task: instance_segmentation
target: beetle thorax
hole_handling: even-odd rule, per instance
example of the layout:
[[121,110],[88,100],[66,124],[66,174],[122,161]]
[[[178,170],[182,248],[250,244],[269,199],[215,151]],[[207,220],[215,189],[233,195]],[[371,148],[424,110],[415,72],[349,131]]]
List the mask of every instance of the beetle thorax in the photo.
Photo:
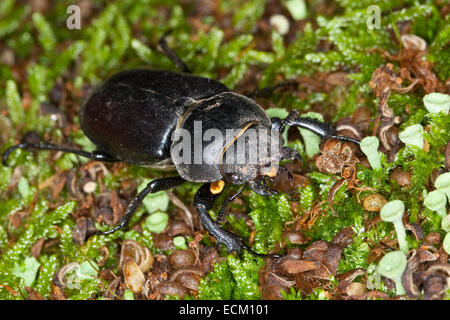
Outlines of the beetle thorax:
[[252,180],[262,174],[277,172],[273,167],[278,165],[280,149],[282,142],[278,131],[272,131],[270,119],[263,109],[252,100],[237,94],[228,92],[197,102],[191,109],[189,114],[185,115],[172,137],[171,157],[180,175],[187,180],[198,182],[209,182],[224,179],[239,184]]

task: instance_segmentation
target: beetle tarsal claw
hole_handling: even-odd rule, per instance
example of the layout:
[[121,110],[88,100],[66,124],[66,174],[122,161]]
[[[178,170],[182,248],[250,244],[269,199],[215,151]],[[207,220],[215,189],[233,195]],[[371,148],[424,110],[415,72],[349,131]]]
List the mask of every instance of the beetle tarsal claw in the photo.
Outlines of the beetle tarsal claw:
[[293,177],[290,171],[285,167],[282,167],[281,165],[280,170],[285,172],[287,175],[290,183],[294,182],[293,181]]
[[271,178],[264,177],[264,179],[262,181],[263,185],[266,190],[274,195],[278,194],[278,191],[277,191],[273,189],[268,185],[267,180],[268,179],[270,180]]
[[250,188],[256,193],[262,196],[270,196],[278,194],[278,192],[277,191],[270,188],[269,187],[264,179],[258,179],[256,180],[250,181],[249,184]]
[[215,195],[221,193],[223,190],[225,186],[225,182],[223,180],[219,180],[210,184],[210,189],[211,193]]
[[218,240],[218,243],[221,244],[225,245],[225,246],[227,249],[228,253],[235,251],[239,254],[241,253],[242,249],[246,248],[242,241],[242,239],[234,235],[233,235],[228,238]]
[[299,152],[288,147],[284,146],[281,148],[280,160],[297,160],[301,162],[302,164],[302,158]]

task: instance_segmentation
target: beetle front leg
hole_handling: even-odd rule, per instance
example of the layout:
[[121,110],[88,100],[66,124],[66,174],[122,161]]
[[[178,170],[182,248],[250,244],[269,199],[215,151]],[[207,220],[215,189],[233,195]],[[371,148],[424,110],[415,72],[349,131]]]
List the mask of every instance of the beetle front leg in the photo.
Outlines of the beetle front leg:
[[208,212],[212,207],[217,196],[210,192],[210,182],[200,187],[194,198],[194,205],[199,215],[201,221],[203,225],[207,230],[216,240],[218,244],[224,244],[229,252],[236,251],[239,255],[243,249],[256,256],[265,257],[272,257],[276,258],[280,255],[270,254],[258,254],[247,247],[243,242],[242,238],[224,229],[219,222],[213,221]]
[[306,129],[318,135],[323,139],[334,139],[351,142],[355,143],[359,145],[359,141],[349,137],[345,136],[338,136],[336,131],[334,127],[330,124],[325,122],[321,122],[315,119],[304,117],[298,117],[298,110],[293,110],[284,121],[282,126],[280,130],[284,129],[286,125],[298,127]]
[[149,182],[145,188],[138,194],[128,206],[124,215],[115,227],[109,230],[103,232],[99,231],[96,233],[99,235],[105,235],[113,233],[118,230],[126,227],[130,220],[132,216],[146,196],[151,193],[155,193],[161,191],[171,189],[187,181],[180,177],[168,177],[166,178],[162,178]]

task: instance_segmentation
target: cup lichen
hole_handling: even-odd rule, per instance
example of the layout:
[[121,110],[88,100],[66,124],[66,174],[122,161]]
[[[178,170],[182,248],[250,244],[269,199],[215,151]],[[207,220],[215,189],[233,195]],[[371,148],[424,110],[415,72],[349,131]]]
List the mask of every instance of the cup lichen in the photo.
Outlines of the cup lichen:
[[123,295],[123,300],[134,300],[134,294],[131,290],[127,289],[125,289]]
[[399,134],[399,139],[404,143],[408,145],[412,145],[421,148],[419,149],[423,149],[424,144],[423,137],[424,128],[419,124],[414,125],[409,126]]
[[443,247],[446,253],[449,254],[450,254],[450,232],[448,232],[444,238],[443,243]]
[[450,95],[434,92],[435,93],[430,93],[424,96],[423,101],[426,108],[430,113],[439,113],[443,112],[445,114],[449,112],[450,108]]
[[450,200],[450,172],[446,172],[438,176],[436,180],[435,179],[435,184],[434,184],[436,188],[437,189],[447,195],[449,202]]
[[361,151],[366,155],[369,162],[372,168],[372,169],[376,170],[381,169],[381,164],[380,157],[378,152],[379,142],[378,138],[374,136],[368,136],[361,140],[360,145]]
[[378,270],[381,275],[394,281],[395,282],[396,290],[397,295],[405,295],[405,290],[402,284],[401,278],[407,264],[407,260],[406,256],[403,252],[399,251],[394,251],[386,254],[380,261],[378,266]]
[[165,228],[166,228],[168,223],[169,217],[166,213],[162,212],[155,212],[148,217],[145,222],[145,227],[149,230],[154,233],[159,233],[163,232]]
[[429,209],[438,213],[442,219],[443,218],[446,217],[447,213],[446,212],[446,205],[447,199],[445,194],[439,190],[434,190],[428,194],[424,200],[424,205]]
[[397,239],[399,244],[400,250],[406,254],[409,250],[409,246],[406,240],[406,233],[405,228],[403,224],[402,219],[405,208],[404,203],[400,200],[394,200],[385,204],[382,208],[380,212],[380,216],[383,221],[389,222],[393,223],[397,235]]
[[441,228],[446,232],[450,232],[450,215],[446,215],[441,221]]
[[184,250],[188,249],[185,238],[182,236],[177,236],[173,238],[173,242],[176,249],[180,250]]

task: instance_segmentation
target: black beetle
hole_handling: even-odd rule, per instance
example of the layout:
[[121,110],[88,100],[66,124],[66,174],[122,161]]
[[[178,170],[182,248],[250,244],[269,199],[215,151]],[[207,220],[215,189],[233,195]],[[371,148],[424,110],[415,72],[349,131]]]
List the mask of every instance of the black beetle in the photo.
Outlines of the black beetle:
[[[226,156],[234,144],[244,139],[242,135],[250,128],[267,129],[272,137],[279,136],[286,126],[295,126],[308,129],[325,139],[331,138],[360,143],[352,138],[339,136],[330,124],[319,122],[313,119],[298,117],[296,111],[291,112],[286,119],[272,118],[253,100],[245,96],[231,92],[220,82],[190,74],[189,70],[173,51],[168,48],[163,38],[160,43],[163,50],[175,64],[182,68],[183,73],[143,69],[123,71],[114,75],[91,94],[81,108],[80,119],[81,127],[88,138],[92,140],[99,150],[90,152],[62,147],[47,143],[30,143],[24,142],[9,148],[3,153],[3,162],[5,166],[9,155],[16,148],[28,149],[55,150],[72,153],[95,160],[113,162],[120,161],[142,165],[167,165],[174,164],[179,176],[162,178],[150,182],[135,198],[128,206],[123,217],[117,225],[110,230],[97,234],[109,234],[125,226],[141,202],[148,194],[169,189],[188,181],[206,183],[200,187],[194,198],[194,205],[204,226],[219,244],[224,244],[229,252],[245,249],[253,254],[258,255],[243,244],[242,239],[223,228],[219,222],[223,215],[226,204],[239,194],[248,185],[259,194],[267,196],[277,193],[266,185],[266,178],[272,179],[277,173],[279,160],[302,160],[296,151],[280,145],[276,150],[257,157],[255,162],[250,163],[248,152],[241,164],[229,163]],[[215,140],[209,155],[213,155],[218,161],[212,162],[203,157],[199,163],[183,163],[173,161],[173,152],[182,141],[172,137],[177,128],[195,135],[195,121],[202,121],[202,130],[215,129],[224,134],[227,129],[234,129],[236,133],[227,140]],[[238,193],[227,198],[221,208],[217,221],[213,221],[208,213],[217,197],[224,189],[226,182],[243,186]],[[182,152],[184,156],[188,155],[195,157],[198,151],[195,144],[189,154]],[[206,146],[204,141],[199,152],[202,152]],[[258,138],[258,142],[264,141]],[[249,142],[248,136],[245,141]]]

